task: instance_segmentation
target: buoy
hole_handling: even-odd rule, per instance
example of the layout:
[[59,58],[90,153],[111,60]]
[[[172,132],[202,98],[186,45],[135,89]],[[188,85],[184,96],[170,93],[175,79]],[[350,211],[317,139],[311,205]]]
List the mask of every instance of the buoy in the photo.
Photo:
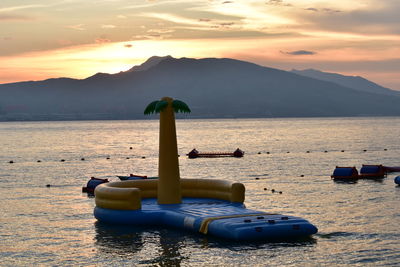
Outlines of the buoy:
[[267,152],[267,154],[270,154],[270,152]]
[[344,152],[344,150],[341,150],[341,152]]
[[110,157],[105,158],[108,159],[110,159]]
[[65,160],[63,159],[59,160],[62,162],[65,162]]
[[46,187],[50,187],[52,185],[48,184],[47,183]]
[[142,159],[145,159],[147,157],[143,156],[142,155]]
[[261,154],[261,152],[258,152],[258,154]]
[[362,151],[366,152],[368,150],[365,149]]
[[279,194],[282,194],[282,191],[279,191]]
[[130,149],[133,149],[131,146]]
[[264,188],[264,191],[268,189],[266,188]]
[[126,157],[126,159],[131,159],[128,157]]
[[81,158],[82,161],[86,160],[84,159],[86,158]]
[[327,153],[329,151],[325,150],[324,153]]
[[254,179],[258,180],[261,178],[257,177]]
[[288,150],[287,153],[290,153]]
[[304,175],[300,175],[300,177],[304,177]]
[[37,160],[37,162],[41,162],[41,160]]
[[274,193],[275,191],[275,189],[273,189],[270,191]]
[[306,153],[310,153],[310,151],[306,151]]
[[8,162],[10,163],[14,163],[14,161],[12,160],[10,161]]
[[387,151],[386,147],[384,150],[385,151]]

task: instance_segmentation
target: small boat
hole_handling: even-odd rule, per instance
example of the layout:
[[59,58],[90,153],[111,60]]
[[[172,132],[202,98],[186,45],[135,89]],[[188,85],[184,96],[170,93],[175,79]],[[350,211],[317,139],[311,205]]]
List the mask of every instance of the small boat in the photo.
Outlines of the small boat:
[[342,167],[336,166],[336,167],[332,175],[331,176],[332,179],[337,180],[355,180],[359,179],[359,177],[358,170],[354,167]]
[[94,194],[94,191],[97,186],[104,183],[108,183],[109,181],[110,180],[106,179],[92,177],[91,178],[87,183],[86,187],[82,187],[82,192],[93,194]]
[[359,177],[365,179],[371,179],[384,178],[386,175],[385,167],[382,165],[364,165],[363,163],[361,170],[360,168],[360,173]]
[[243,151],[238,148],[233,152],[203,152],[201,153],[195,149],[194,149],[187,154],[188,158],[192,158],[205,157],[209,158],[218,157],[243,157],[244,155],[244,151]]
[[130,176],[117,176],[120,180],[124,181],[125,180],[133,180],[150,179],[156,179],[159,177],[151,177],[138,175],[132,174],[128,175]]

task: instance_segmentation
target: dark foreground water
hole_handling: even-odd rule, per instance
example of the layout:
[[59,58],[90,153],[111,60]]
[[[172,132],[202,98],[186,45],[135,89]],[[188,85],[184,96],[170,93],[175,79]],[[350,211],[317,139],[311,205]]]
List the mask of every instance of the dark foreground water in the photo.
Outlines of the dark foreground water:
[[[162,266],[395,266],[400,266],[400,236],[399,232],[400,214],[400,188],[393,183],[396,172],[381,180],[361,180],[354,184],[333,182],[330,178],[335,166],[356,166],[359,170],[362,164],[383,164],[389,166],[400,166],[400,118],[334,118],[328,119],[181,120],[177,121],[178,141],[182,177],[224,179],[243,182],[246,187],[246,206],[257,210],[299,216],[307,219],[319,228],[319,233],[308,240],[293,242],[257,243],[233,243],[201,235],[170,229],[122,227],[98,224],[93,216],[94,200],[81,192],[81,188],[91,176],[117,180],[115,176],[133,173],[151,176],[157,176],[158,146],[158,121],[22,122],[0,123],[0,266]],[[184,155],[195,147],[200,151],[232,151],[239,147],[247,153],[243,158],[189,159]]]

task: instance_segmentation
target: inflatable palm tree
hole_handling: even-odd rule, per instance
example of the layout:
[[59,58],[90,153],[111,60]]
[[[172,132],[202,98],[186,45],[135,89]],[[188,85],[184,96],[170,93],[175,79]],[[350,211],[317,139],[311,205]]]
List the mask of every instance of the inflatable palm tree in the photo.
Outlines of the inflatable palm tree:
[[145,115],[156,113],[160,113],[159,151],[158,187],[157,194],[159,204],[176,204],[181,203],[181,191],[177,143],[175,121],[175,117],[174,113],[177,112],[190,113],[190,108],[184,102],[167,97],[164,97],[160,100],[151,102],[146,108],[144,112]]

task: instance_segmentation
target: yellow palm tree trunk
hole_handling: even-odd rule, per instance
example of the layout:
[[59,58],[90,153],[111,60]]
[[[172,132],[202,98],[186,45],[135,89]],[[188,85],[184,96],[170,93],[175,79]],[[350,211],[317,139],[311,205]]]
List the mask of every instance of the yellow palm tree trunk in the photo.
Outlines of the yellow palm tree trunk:
[[157,195],[159,204],[177,204],[181,203],[181,191],[180,178],[178,154],[177,143],[175,120],[174,110],[172,106],[172,99],[168,97],[165,97],[161,99],[168,102],[167,107],[160,112],[160,121],[159,144],[159,148],[158,191]]

